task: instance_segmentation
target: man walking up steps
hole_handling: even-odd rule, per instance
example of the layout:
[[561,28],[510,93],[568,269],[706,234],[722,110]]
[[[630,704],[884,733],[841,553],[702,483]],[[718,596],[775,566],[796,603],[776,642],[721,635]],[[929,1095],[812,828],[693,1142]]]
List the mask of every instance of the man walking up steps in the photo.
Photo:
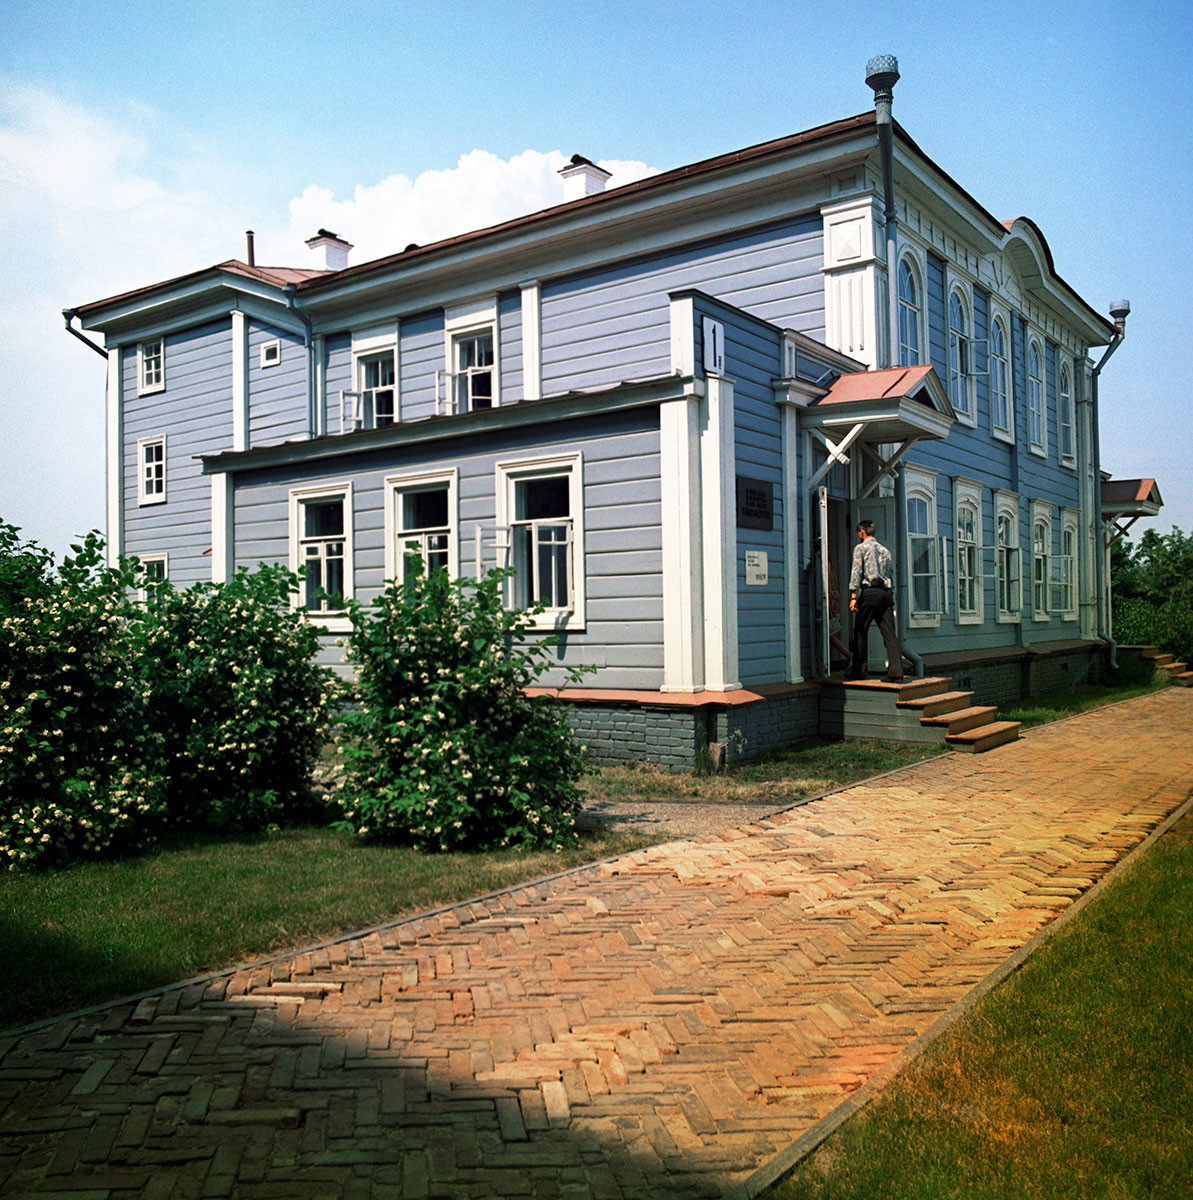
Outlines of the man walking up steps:
[[874,521],[867,519],[857,524],[858,544],[854,550],[850,580],[850,609],[854,616],[851,645],[852,661],[848,679],[861,679],[865,677],[867,657],[867,636],[871,624],[877,622],[887,655],[886,681],[897,682],[903,679],[901,651],[895,634],[893,592],[894,572],[891,554],[874,536]]

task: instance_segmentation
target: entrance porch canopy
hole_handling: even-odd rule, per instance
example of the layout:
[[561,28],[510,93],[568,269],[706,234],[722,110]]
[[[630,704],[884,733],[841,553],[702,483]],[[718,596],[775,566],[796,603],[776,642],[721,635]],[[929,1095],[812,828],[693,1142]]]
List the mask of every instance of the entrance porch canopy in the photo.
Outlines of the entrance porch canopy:
[[[882,479],[889,475],[918,440],[946,438],[957,419],[944,388],[931,364],[841,374],[824,395],[810,403],[801,413],[802,428],[821,437],[828,451],[828,457],[807,484],[811,492],[834,464],[849,462],[846,452],[855,441],[875,454],[880,466],[878,475],[870,481],[862,498],[872,493]],[[873,450],[879,444],[892,446],[895,452],[885,460]]]
[[1108,524],[1113,523],[1116,531],[1115,538],[1123,536],[1139,518],[1157,516],[1163,503],[1155,478],[1121,480],[1103,479],[1101,486],[1101,505],[1103,520]]

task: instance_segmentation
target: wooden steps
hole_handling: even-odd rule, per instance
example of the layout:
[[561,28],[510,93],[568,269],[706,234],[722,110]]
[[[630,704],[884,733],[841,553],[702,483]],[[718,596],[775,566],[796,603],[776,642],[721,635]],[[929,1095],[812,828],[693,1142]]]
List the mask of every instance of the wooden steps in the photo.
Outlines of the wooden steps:
[[1193,673],[1187,663],[1175,660],[1174,654],[1160,652],[1157,648],[1146,648],[1143,653],[1144,658],[1151,660],[1155,669],[1166,673],[1171,680],[1179,686],[1189,687],[1193,685]]
[[1018,739],[1020,726],[1017,722],[996,721],[996,707],[973,705],[973,692],[953,691],[946,677],[929,677],[896,683],[879,679],[822,681],[820,697],[820,731],[824,736],[857,737],[896,741],[944,742],[963,752],[981,752]]

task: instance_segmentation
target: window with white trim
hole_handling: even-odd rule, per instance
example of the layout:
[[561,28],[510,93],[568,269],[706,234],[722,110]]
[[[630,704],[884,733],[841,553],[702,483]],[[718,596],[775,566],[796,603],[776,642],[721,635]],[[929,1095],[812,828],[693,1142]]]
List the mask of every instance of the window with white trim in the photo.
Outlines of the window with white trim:
[[328,628],[346,629],[350,623],[343,615],[344,601],[353,598],[352,488],[346,483],[310,489],[295,489],[290,492],[290,542],[291,568],[301,579],[298,606],[314,617],[319,617]]
[[900,263],[898,273],[899,339],[899,361],[902,366],[918,365],[920,361],[920,327],[921,323],[920,292],[916,271],[910,259],[905,256]]
[[949,299],[949,398],[960,419],[972,424],[974,417],[971,332],[968,305],[959,290],[952,290]]
[[456,334],[453,339],[453,364],[456,412],[466,412],[493,408],[495,395],[494,334],[492,328]]
[[1037,453],[1046,454],[1045,404],[1043,354],[1040,344],[1034,340],[1030,340],[1028,348],[1028,431],[1031,450]]
[[458,547],[456,498],[458,472],[453,470],[390,477],[385,480],[386,498],[386,578],[406,582],[418,561],[427,574],[438,569],[446,570],[451,577],[458,576]]
[[1062,363],[1059,368],[1057,409],[1059,452],[1061,464],[1070,466],[1075,465],[1074,417],[1072,377],[1067,363]]
[[137,556],[141,566],[142,585],[138,590],[138,599],[142,602],[146,601],[150,590],[154,585],[165,582],[168,578],[168,555],[164,553],[146,553]]
[[941,546],[937,531],[936,478],[934,473],[909,467],[905,469],[905,480],[909,609],[909,626],[938,626],[943,609]]
[[395,383],[396,379],[394,353],[390,350],[384,353],[358,358],[358,383],[362,399],[362,422],[365,428],[374,428],[393,424],[395,417]]
[[956,572],[957,618],[959,624],[978,624],[984,620],[984,585],[982,573],[983,545],[981,486],[968,481],[956,480],[954,484],[956,516]]
[[142,394],[160,391],[165,388],[164,351],[164,338],[160,338],[144,341],[138,346],[138,392]]
[[281,363],[281,342],[279,338],[262,343],[259,350],[259,362],[262,369],[274,367]]
[[1052,525],[1051,506],[1033,501],[1032,508],[1032,615],[1034,621],[1050,621],[1049,594],[1052,570]]
[[1076,512],[1062,508],[1060,554],[1054,557],[1052,567],[1052,611],[1064,620],[1075,620],[1077,615],[1077,594],[1076,589],[1077,567],[1077,543],[1078,521]]
[[1013,437],[1011,394],[1011,378],[1007,348],[1009,344],[1004,324],[1000,316],[995,315],[990,322],[989,365],[992,428],[995,433],[1009,439]]
[[138,439],[138,504],[142,506],[165,503],[167,498],[166,491],[166,436]]
[[514,573],[506,595],[509,606],[519,609],[543,606],[534,623],[539,627],[582,629],[585,611],[582,457],[578,454],[558,458],[501,463],[497,464],[499,542]]
[[1020,620],[1022,604],[1022,566],[1019,539],[1018,498],[1010,494],[999,492],[996,496],[996,571],[998,610],[998,621],[1002,623],[1014,623]]

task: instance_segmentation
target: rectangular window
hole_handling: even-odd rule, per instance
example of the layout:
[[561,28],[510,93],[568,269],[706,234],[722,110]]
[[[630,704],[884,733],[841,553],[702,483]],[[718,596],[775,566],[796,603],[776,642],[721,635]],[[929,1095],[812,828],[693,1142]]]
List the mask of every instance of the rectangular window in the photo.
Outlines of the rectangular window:
[[1052,570],[1052,526],[1049,506],[1032,504],[1032,588],[1033,620],[1041,621],[1050,620],[1049,594]]
[[1021,556],[1019,547],[1017,502],[1000,496],[998,500],[996,560],[998,602],[998,621],[1003,622],[1017,622],[1020,617],[1022,602],[1021,573]]
[[583,627],[585,610],[584,585],[583,494],[580,454],[548,460],[498,464],[499,521],[509,564],[514,572],[507,600],[518,610],[541,605],[543,610],[535,623],[541,627],[577,629]]
[[279,365],[281,360],[281,340],[273,340],[260,345],[260,367],[264,369]]
[[168,556],[164,553],[154,553],[137,555],[141,565],[143,585],[138,590],[138,598],[142,603],[147,599],[150,588],[155,584],[165,582],[168,578]]
[[494,367],[493,334],[492,329],[458,335],[454,340],[455,412],[466,412],[492,408],[495,394],[494,381],[495,374]]
[[458,472],[454,469],[388,477],[385,481],[386,509],[385,521],[386,539],[385,578],[405,582],[420,559],[427,573],[442,568],[453,578],[459,575],[456,502]]
[[395,417],[395,368],[393,352],[386,353],[360,360],[360,383],[363,405],[362,421],[365,428],[380,427],[393,424]]
[[346,629],[349,623],[342,615],[345,601],[353,596],[352,524],[352,497],[349,483],[322,488],[293,490],[290,494],[290,522],[291,568],[301,577],[298,605],[311,614],[324,618],[328,628]]
[[905,470],[908,580],[909,584],[909,625],[920,627],[939,625],[943,607],[941,541],[937,534],[936,499],[936,476],[931,472],[909,467]]
[[163,390],[165,386],[164,359],[164,339],[158,338],[140,343],[138,351],[138,392],[142,394]]
[[980,623],[984,618],[984,591],[981,567],[982,561],[982,516],[980,487],[961,481],[955,481],[957,522],[956,539],[957,602],[958,622],[962,624]]
[[143,505],[161,504],[166,502],[166,437],[161,436],[138,440],[138,504]]

